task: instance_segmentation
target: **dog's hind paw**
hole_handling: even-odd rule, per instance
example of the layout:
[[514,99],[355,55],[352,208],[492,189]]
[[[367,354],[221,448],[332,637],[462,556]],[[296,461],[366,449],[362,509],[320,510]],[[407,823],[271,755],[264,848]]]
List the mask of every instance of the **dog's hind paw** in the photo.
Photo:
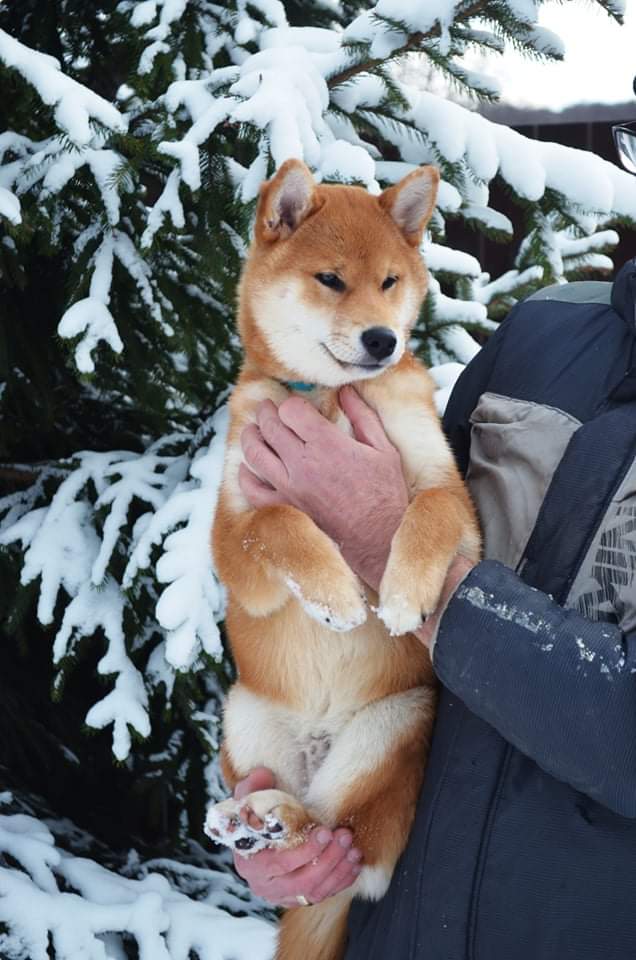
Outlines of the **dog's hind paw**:
[[214,842],[226,845],[244,857],[267,848],[284,849],[296,846],[305,841],[307,832],[313,824],[304,808],[290,795],[278,790],[265,790],[254,792],[239,800],[231,798],[211,806],[208,810],[203,830]]

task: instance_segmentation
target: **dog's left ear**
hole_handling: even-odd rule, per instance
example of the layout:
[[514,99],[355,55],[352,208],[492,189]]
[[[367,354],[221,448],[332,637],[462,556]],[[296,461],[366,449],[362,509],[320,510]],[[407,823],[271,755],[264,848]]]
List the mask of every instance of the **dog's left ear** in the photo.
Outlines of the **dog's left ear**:
[[415,170],[393,186],[383,191],[379,198],[380,205],[388,212],[404,235],[408,243],[413,246],[419,246],[425,228],[432,214],[436,200],[439,181],[439,172],[435,167],[425,166]]
[[310,171],[302,161],[295,159],[285,161],[274,177],[262,186],[256,215],[255,231],[257,240],[272,241],[288,237],[312,211],[314,203],[315,182]]

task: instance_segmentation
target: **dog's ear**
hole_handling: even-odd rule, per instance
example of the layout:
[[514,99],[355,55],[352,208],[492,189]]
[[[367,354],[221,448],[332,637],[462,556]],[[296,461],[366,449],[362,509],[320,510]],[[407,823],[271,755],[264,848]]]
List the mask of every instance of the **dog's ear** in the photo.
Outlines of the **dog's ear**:
[[312,211],[314,203],[315,182],[310,171],[302,161],[295,159],[288,159],[280,168],[273,178],[262,185],[257,209],[255,231],[257,240],[272,241],[288,237]]
[[413,246],[419,246],[425,228],[432,214],[436,200],[439,181],[439,172],[434,166],[424,166],[413,171],[395,185],[383,191],[379,198],[380,205],[388,212],[404,235],[407,242]]

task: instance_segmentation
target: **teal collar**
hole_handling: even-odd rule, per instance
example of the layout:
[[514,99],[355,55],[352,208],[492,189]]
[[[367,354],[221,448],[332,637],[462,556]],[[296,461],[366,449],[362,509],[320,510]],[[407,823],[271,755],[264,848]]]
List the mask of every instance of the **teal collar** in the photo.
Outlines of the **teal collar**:
[[293,391],[304,392],[310,392],[315,388],[316,384],[307,383],[300,381],[293,381],[289,382],[285,381],[281,381],[282,385]]

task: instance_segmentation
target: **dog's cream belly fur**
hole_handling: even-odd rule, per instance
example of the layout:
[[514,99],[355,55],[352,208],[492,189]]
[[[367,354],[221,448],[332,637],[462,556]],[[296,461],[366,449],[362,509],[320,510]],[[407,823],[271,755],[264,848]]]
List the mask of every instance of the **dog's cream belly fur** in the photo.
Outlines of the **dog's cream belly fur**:
[[421,725],[430,721],[434,705],[434,694],[430,688],[420,687],[386,697],[356,709],[329,710],[324,713],[301,712],[271,702],[238,683],[231,690],[225,706],[225,743],[238,774],[243,777],[255,766],[264,765],[272,769],[277,778],[277,787],[291,794],[306,805],[318,821],[336,826],[334,819],[345,795],[357,779],[372,774],[396,745]]
[[[225,746],[237,775],[244,776],[257,765],[269,766],[277,776],[277,786],[301,800],[320,821],[330,824],[350,786],[380,765],[393,746],[417,726],[431,721],[434,694],[429,686],[419,686],[431,679],[428,657],[421,644],[413,637],[389,638],[385,628],[370,610],[367,623],[347,633],[335,633],[307,617],[297,600],[291,599],[279,613],[264,619],[249,618],[251,630],[259,630],[259,646],[267,677],[276,677],[285,693],[284,699],[254,691],[248,681],[235,684],[227,698],[224,717]],[[412,669],[404,670],[405,645],[409,650]]]
[[379,697],[432,682],[433,677],[428,654],[422,644],[413,635],[390,638],[385,627],[369,608],[366,623],[348,632],[334,632],[308,616],[295,598],[290,597],[283,607],[266,618],[251,617],[230,598],[227,620],[230,636],[251,635],[246,654],[237,648],[236,658],[239,677],[243,684],[258,689],[262,696],[308,717],[317,718],[356,710]]

